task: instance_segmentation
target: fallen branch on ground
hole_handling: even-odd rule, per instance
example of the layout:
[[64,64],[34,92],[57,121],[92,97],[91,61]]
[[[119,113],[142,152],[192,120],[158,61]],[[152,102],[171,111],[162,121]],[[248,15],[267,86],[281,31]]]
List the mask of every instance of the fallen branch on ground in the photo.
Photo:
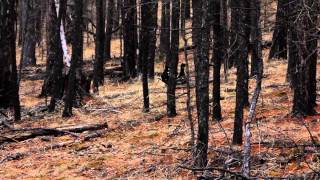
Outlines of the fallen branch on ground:
[[76,137],[80,137],[74,133],[80,133],[86,131],[93,131],[108,128],[107,122],[102,124],[88,124],[65,127],[55,128],[20,128],[18,129],[12,128],[10,133],[13,133],[11,134],[3,136],[5,137],[0,137],[0,145],[6,142],[18,142],[37,137],[42,136],[59,136],[68,134]]
[[18,152],[13,154],[9,154],[2,159],[0,160],[0,164],[1,164],[8,161],[17,160],[23,159],[25,157],[36,153],[43,152],[50,150],[52,150],[62,148],[73,145],[73,144],[80,143],[91,140],[92,139],[97,138],[102,136],[108,132],[108,130],[100,130],[89,134],[85,136],[79,140],[75,140],[59,143],[49,145],[44,147],[32,149],[28,151],[24,152]]

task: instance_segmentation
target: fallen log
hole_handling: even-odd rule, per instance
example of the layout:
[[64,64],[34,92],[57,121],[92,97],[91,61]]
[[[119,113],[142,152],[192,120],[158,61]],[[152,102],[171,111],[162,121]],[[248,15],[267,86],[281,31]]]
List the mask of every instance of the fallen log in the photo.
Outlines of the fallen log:
[[17,142],[23,141],[25,140],[35,138],[41,136],[59,136],[66,135],[68,134],[73,136],[78,137],[78,135],[74,133],[80,133],[86,131],[93,131],[108,128],[107,122],[102,124],[88,124],[65,127],[55,128],[25,128],[13,129],[7,134],[0,137],[0,145],[4,144],[2,143]]
[[74,140],[58,143],[49,145],[39,148],[32,149],[28,151],[22,152],[12,153],[8,154],[0,160],[0,164],[10,161],[16,160],[20,160],[27,156],[37,153],[45,152],[46,151],[51,150],[68,147],[68,146],[72,146],[74,144],[79,143],[103,136],[105,134],[109,131],[105,130],[98,130],[98,131],[91,133],[83,137],[82,139],[78,140]]

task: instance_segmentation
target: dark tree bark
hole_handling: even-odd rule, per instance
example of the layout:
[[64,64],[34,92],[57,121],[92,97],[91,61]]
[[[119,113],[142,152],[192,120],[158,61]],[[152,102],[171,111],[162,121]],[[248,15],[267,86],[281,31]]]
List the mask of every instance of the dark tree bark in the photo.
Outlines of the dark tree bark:
[[287,25],[288,17],[288,5],[289,1],[285,0],[278,0],[277,11],[276,17],[275,28],[273,34],[272,44],[269,55],[269,59],[276,58],[282,58],[286,59],[287,57],[287,39],[288,29]]
[[251,35],[250,33],[251,40],[251,44],[253,45],[252,49],[251,62],[251,76],[253,76],[258,75],[259,71],[259,65],[263,64],[262,53],[262,37],[260,21],[261,7],[261,1],[259,0],[251,0],[250,3],[251,11],[250,16],[251,26]]
[[169,72],[169,76],[167,90],[167,114],[169,117],[173,117],[177,115],[176,108],[176,98],[175,94],[176,88],[177,70],[179,59],[179,28],[180,8],[180,2],[178,1],[172,1],[172,9],[171,32],[171,36],[170,59],[167,59],[168,68]]
[[248,28],[249,23],[250,5],[247,0],[241,1],[233,0],[234,5],[232,10],[237,12],[231,15],[239,15],[235,17],[232,17],[236,24],[237,25],[231,28],[237,27],[239,29],[233,29],[233,32],[237,32],[238,34],[236,41],[236,44],[241,48],[237,48],[234,53],[237,55],[236,66],[237,64],[237,74],[236,93],[236,97],[235,118],[234,125],[233,144],[242,144],[242,140],[243,128],[242,130],[243,122],[243,110],[246,105],[248,101],[248,70],[247,66],[248,58],[248,48],[250,31]]
[[22,47],[22,63],[25,67],[26,66],[32,65],[30,66],[36,65],[36,55],[35,57],[36,51],[35,53],[36,48],[38,27],[40,18],[41,9],[40,8],[41,1],[39,0],[28,0],[24,1],[21,1],[22,5],[22,11],[24,11],[22,14],[26,16],[21,18],[23,19],[22,23],[23,28],[22,42],[23,40]]
[[16,20],[15,1],[0,0],[0,61],[0,108],[6,108],[13,107],[14,111],[15,120],[21,120],[20,108],[19,93],[19,88],[17,75],[16,58],[16,30],[15,26]]
[[319,21],[320,4],[319,2],[315,2],[311,0],[308,0],[308,5],[310,8],[309,15],[310,13],[310,18],[306,18],[307,25],[306,30],[306,40],[309,59],[308,64],[309,68],[308,81],[309,79],[308,86],[308,91],[309,101],[313,106],[317,105],[316,101],[317,95],[317,81],[316,77],[317,73],[317,68],[318,50],[319,30],[317,30],[317,24]]
[[106,46],[105,58],[107,59],[111,59],[111,43],[112,37],[113,25],[114,19],[113,21],[114,11],[114,0],[110,0],[108,1],[107,2],[107,20],[106,31],[106,35],[105,37],[106,41],[105,48]]
[[314,57],[313,51],[307,48],[312,48],[316,51],[314,46],[317,43],[310,41],[310,37],[309,31],[316,28],[316,26],[311,24],[310,19],[310,14],[314,14],[310,11],[306,10],[304,0],[297,0],[296,3],[292,3],[289,5],[290,9],[289,22],[289,31],[290,35],[289,44],[289,62],[291,62],[292,67],[289,67],[290,69],[291,84],[294,92],[293,105],[292,112],[294,116],[298,116],[313,115],[315,112],[314,107],[315,105],[312,98],[315,98],[311,83],[313,83],[315,77],[314,70]]
[[192,22],[193,20],[192,29],[193,27],[192,36],[193,44],[195,47],[195,53],[194,59],[196,75],[196,99],[198,122],[198,133],[196,149],[196,156],[195,165],[199,167],[206,167],[207,163],[208,137],[208,126],[209,104],[209,41],[210,31],[208,21],[208,6],[207,1],[203,0],[193,1],[192,0],[193,16]]
[[158,3],[159,2],[155,1],[153,2],[152,3],[152,7],[151,12],[152,10],[152,17],[150,17],[152,22],[152,25],[150,26],[151,36],[150,47],[149,51],[148,69],[148,74],[150,79],[154,79],[155,73],[155,55],[156,51],[157,33],[157,29],[158,7]]
[[149,49],[151,33],[149,28],[152,24],[151,18],[152,14],[151,8],[152,8],[151,2],[153,2],[150,0],[141,0],[141,30],[140,34],[141,36],[141,40],[140,47],[139,51],[140,53],[142,65],[142,76],[143,88],[144,108],[144,112],[149,112],[150,109],[149,104],[149,97],[148,76],[148,59],[150,50]]
[[62,12],[65,10],[62,8],[59,9],[59,15],[57,15],[56,9],[55,0],[50,0],[49,8],[50,8],[49,12],[48,33],[48,50],[47,69],[47,73],[44,85],[44,90],[51,91],[44,94],[49,94],[52,96],[48,110],[51,112],[55,110],[55,106],[56,100],[61,99],[63,92],[63,83],[64,83],[62,74],[63,64],[63,54],[61,41],[60,34],[60,28]]
[[135,23],[134,25],[136,13],[135,0],[124,0],[123,2],[122,15],[123,34],[124,44],[124,55],[123,60],[124,78],[126,79],[135,77],[137,73],[136,70],[136,57],[137,57],[136,53],[136,49],[137,41],[135,33]]
[[74,104],[76,94],[76,90],[78,89],[78,81],[82,75],[81,76],[81,71],[83,56],[83,1],[81,0],[74,0],[73,15],[72,30],[73,28],[72,39],[72,50],[71,65],[69,73],[68,86],[68,87],[65,99],[65,105],[63,113],[63,117],[68,117],[72,116],[72,108]]
[[170,47],[170,0],[162,0],[161,22],[160,41],[160,58],[166,57],[167,58],[168,53],[169,55]]
[[222,0],[211,0],[210,3],[212,3],[212,12],[213,34],[213,38],[214,42],[213,47],[213,53],[212,60],[214,64],[213,77],[213,109],[213,118],[218,121],[222,120],[221,109],[221,105],[220,101],[221,97],[220,92],[220,78],[221,64],[226,54],[225,53],[224,48],[225,37],[226,35],[223,26],[227,23],[222,21],[221,14],[221,6]]
[[99,85],[103,85],[104,81],[104,62],[105,42],[105,13],[104,8],[105,10],[105,5],[104,0],[96,0],[96,38],[95,57],[94,67],[93,80],[93,86],[94,86],[93,90],[94,92],[98,92]]
[[185,17],[186,19],[190,19],[191,17],[191,4],[190,0],[186,0],[185,3],[185,13],[184,11]]

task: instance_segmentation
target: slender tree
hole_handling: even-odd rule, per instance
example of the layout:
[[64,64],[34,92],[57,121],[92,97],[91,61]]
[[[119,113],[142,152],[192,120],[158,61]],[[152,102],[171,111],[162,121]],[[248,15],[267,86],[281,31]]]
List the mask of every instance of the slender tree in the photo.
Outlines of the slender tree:
[[275,28],[273,34],[272,43],[269,55],[269,59],[276,58],[282,58],[286,59],[287,57],[287,39],[288,29],[287,25],[288,19],[288,7],[289,1],[285,0],[278,0],[276,17]]
[[177,70],[179,59],[179,30],[180,6],[180,2],[178,1],[172,1],[172,8],[171,32],[170,55],[167,61],[169,72],[169,76],[167,90],[167,114],[169,117],[173,117],[177,114],[176,109],[176,95],[175,97],[176,86]]
[[[316,43],[311,40],[309,32],[315,31],[316,26],[310,23],[317,19],[313,15],[312,8],[304,6],[306,5],[305,1],[301,0],[297,0],[296,2],[289,5],[290,10],[289,21],[289,38],[289,62],[291,62],[292,67],[290,67],[290,75],[292,86],[294,92],[292,113],[296,116],[314,115],[315,111],[314,108],[315,104],[313,99],[317,97],[316,96],[312,85],[315,78],[314,67],[315,63],[313,62],[315,57],[314,53]],[[310,52],[308,48],[312,48]],[[308,4],[312,6],[312,3]]]
[[195,52],[194,59],[196,75],[196,101],[198,121],[198,133],[196,149],[196,156],[195,165],[199,167],[206,167],[207,163],[208,137],[208,126],[209,104],[209,36],[210,32],[208,20],[208,6],[207,1],[203,0],[197,1],[192,1],[193,14],[192,25],[192,40],[195,47]]
[[23,44],[22,42],[22,63],[26,66],[32,65],[36,65],[36,45],[38,37],[39,31],[39,27],[38,27],[41,15],[41,10],[40,6],[41,2],[40,0],[24,0],[26,1],[21,1],[22,9],[22,15],[26,15],[22,17],[23,34],[22,37]]
[[225,55],[224,47],[225,33],[223,26],[226,22],[223,22],[221,16],[221,7],[222,3],[221,0],[211,0],[210,2],[212,5],[212,10],[213,38],[214,42],[213,47],[213,53],[212,60],[214,64],[213,77],[214,81],[213,82],[213,114],[214,119],[219,121],[222,119],[221,110],[221,105],[220,101],[221,97],[220,92],[220,78],[221,64]]
[[141,40],[140,47],[139,51],[142,64],[142,81],[143,87],[144,107],[144,112],[149,112],[150,108],[149,101],[149,96],[148,77],[148,65],[149,49],[151,33],[149,28],[151,27],[152,23],[151,19],[152,13],[151,9],[152,7],[151,2],[153,1],[149,0],[141,0],[141,33],[140,31],[141,36]]
[[63,64],[63,53],[60,34],[60,27],[62,15],[64,10],[63,8],[59,8],[59,16],[56,11],[57,8],[56,5],[55,0],[50,0],[49,9],[48,36],[48,50],[47,69],[47,73],[44,85],[45,86],[44,90],[50,91],[45,93],[52,96],[48,110],[51,112],[55,110],[55,105],[56,101],[62,97],[63,91],[63,83],[64,83],[62,74]]
[[162,0],[161,20],[161,24],[160,39],[160,58],[167,57],[168,53],[169,55],[170,47],[170,0]]
[[19,93],[19,88],[17,76],[16,57],[16,30],[15,26],[16,20],[16,10],[15,12],[16,1],[0,0],[0,108],[4,108],[13,107],[14,111],[15,120],[21,120],[20,108]]
[[158,1],[154,1],[153,0],[151,9],[152,13],[152,16],[150,17],[152,22],[152,25],[150,26],[151,36],[150,47],[149,51],[148,70],[148,74],[150,79],[154,79],[155,73],[155,56],[156,52],[157,34],[157,29],[158,11]]
[[123,2],[122,15],[123,35],[124,43],[124,54],[123,61],[124,77],[125,79],[135,77],[137,73],[136,70],[136,57],[137,57],[136,53],[136,49],[137,41],[135,33],[135,26],[134,22],[135,22],[136,11],[135,0],[124,0]]
[[[238,33],[236,43],[241,48],[237,48],[233,53],[237,54],[237,58],[235,62],[236,63],[237,71],[236,95],[235,119],[234,124],[233,144],[242,144],[242,140],[243,128],[242,130],[243,122],[243,110],[246,105],[248,101],[248,70],[247,66],[248,58],[248,46],[249,42],[250,30],[247,26],[251,23],[247,20],[249,20],[250,8],[250,3],[248,0],[240,1],[234,0],[231,2],[235,5],[232,10],[237,11],[231,15],[236,24],[236,25],[231,28],[238,28],[232,31]],[[235,17],[233,16],[238,15]]]
[[308,76],[309,80],[308,85],[308,94],[310,103],[314,106],[318,105],[317,104],[316,102],[317,92],[317,82],[316,78],[317,72],[318,47],[318,43],[319,37],[318,32],[317,25],[319,21],[320,3],[316,1],[308,0],[307,3],[308,7],[310,7],[309,11],[310,17],[308,16],[306,19],[307,24],[306,27],[306,39],[308,54],[310,59],[308,64],[309,68],[309,72]]
[[77,82],[81,76],[81,70],[83,54],[83,0],[74,0],[73,15],[73,22],[72,26],[73,30],[72,37],[72,49],[71,66],[69,72],[68,87],[65,100],[65,105],[63,113],[63,117],[68,117],[72,116],[72,108],[74,104],[76,95],[76,91],[79,87]]
[[106,33],[105,37],[106,41],[105,46],[106,49],[105,56],[106,59],[110,59],[111,57],[111,47],[112,33],[114,21],[113,19],[114,13],[114,0],[110,0],[108,1],[107,2],[107,15],[106,19],[107,19],[106,29]]
[[250,35],[251,39],[251,44],[253,45],[252,49],[251,62],[251,76],[257,75],[259,72],[259,65],[263,64],[262,61],[262,37],[260,21],[261,1],[259,0],[251,0],[250,3],[250,8],[251,12],[250,13],[251,31]]
[[98,92],[98,89],[99,85],[103,85],[104,81],[104,65],[105,39],[105,13],[104,8],[105,10],[105,5],[104,0],[96,0],[96,36],[95,57],[94,68],[93,79],[93,83],[94,89],[93,87],[94,92]]

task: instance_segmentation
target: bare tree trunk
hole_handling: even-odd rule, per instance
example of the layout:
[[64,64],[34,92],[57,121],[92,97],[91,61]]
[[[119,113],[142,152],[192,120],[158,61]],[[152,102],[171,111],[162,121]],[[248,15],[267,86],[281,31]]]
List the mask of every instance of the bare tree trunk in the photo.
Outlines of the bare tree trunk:
[[236,92],[236,97],[235,118],[234,125],[233,144],[237,144],[242,145],[243,125],[243,110],[246,105],[248,101],[248,70],[247,66],[248,58],[248,48],[250,31],[248,28],[248,24],[250,24],[248,21],[250,12],[249,8],[249,4],[248,0],[242,1],[233,0],[234,2],[233,11],[237,11],[233,15],[233,20],[235,21],[236,25],[231,28],[238,28],[232,30],[234,33],[237,32],[237,36],[235,44],[239,47],[232,53],[236,54],[237,75]]
[[212,0],[212,4],[213,8],[212,12],[213,19],[212,17],[213,23],[213,42],[214,40],[213,48],[213,52],[212,61],[214,62],[213,81],[213,112],[213,118],[218,121],[222,120],[221,109],[221,105],[220,101],[221,97],[220,90],[220,78],[221,64],[225,56],[224,45],[225,35],[226,35],[224,30],[223,29],[223,25],[227,23],[226,22],[222,22],[221,13],[221,5],[222,5],[220,0]]
[[96,0],[96,38],[95,57],[94,67],[93,80],[93,86],[94,86],[93,90],[94,92],[98,92],[99,85],[103,85],[104,81],[104,65],[105,39],[105,11],[104,13],[105,5],[104,0]]
[[151,36],[150,48],[148,64],[148,74],[150,79],[154,79],[155,73],[155,55],[156,51],[157,33],[157,27],[158,9],[158,2],[156,1],[152,3],[152,10],[151,8],[152,13],[152,17],[149,18],[152,18],[152,25],[150,26]]
[[180,6],[180,2],[178,1],[172,1],[172,9],[171,32],[171,36],[170,59],[167,59],[168,68],[169,72],[169,76],[167,90],[167,114],[169,117],[173,117],[177,115],[176,108],[176,95],[175,97],[176,86],[177,70],[179,59],[179,28]]
[[142,66],[142,76],[143,88],[144,108],[144,112],[149,112],[150,109],[149,104],[149,97],[148,76],[148,65],[149,49],[151,33],[150,34],[149,28],[152,24],[152,22],[150,18],[152,16],[151,5],[152,0],[141,0],[141,34],[140,32],[141,38],[141,42],[143,42],[144,43],[140,43],[140,50],[139,50],[141,58]]
[[160,37],[160,56],[161,60],[164,56],[167,59],[170,49],[170,0],[162,0],[161,26]]
[[282,58],[286,59],[287,57],[287,39],[288,29],[287,25],[288,17],[288,7],[289,1],[285,0],[278,0],[277,11],[276,17],[275,28],[273,34],[272,44],[269,55],[269,59],[276,58]]
[[122,15],[123,37],[124,41],[124,55],[123,60],[124,78],[126,79],[136,77],[137,74],[136,69],[136,56],[137,58],[136,49],[137,41],[135,33],[135,25],[134,25],[136,13],[135,0],[124,0],[123,2]]
[[113,21],[114,11],[114,0],[111,0],[107,1],[108,6],[107,7],[107,17],[106,34],[106,45],[105,43],[106,48],[105,57],[106,59],[110,59],[111,57],[111,45],[112,35],[113,25],[114,19]]
[[16,20],[16,13],[15,9],[16,1],[0,0],[0,25],[1,23],[0,30],[0,108],[4,108],[13,107],[14,111],[15,120],[20,120],[21,118],[20,108],[19,93],[19,88],[17,75],[16,58],[16,30],[15,26]]
[[193,16],[193,22],[192,26],[193,30],[192,33],[193,43],[196,48],[195,49],[194,57],[196,76],[196,102],[197,106],[198,126],[198,133],[196,149],[195,156],[196,154],[195,165],[202,168],[207,166],[207,162],[208,138],[208,129],[209,101],[209,41],[210,31],[208,21],[208,6],[207,1],[202,0],[196,1],[192,0]]
[[63,64],[63,53],[60,35],[61,13],[64,10],[61,8],[59,8],[59,14],[57,14],[56,9],[55,0],[50,0],[49,8],[49,23],[48,30],[49,34],[48,43],[47,76],[45,80],[45,84],[44,85],[46,90],[51,92],[47,92],[52,96],[48,110],[51,112],[55,110],[55,106],[56,100],[61,98],[63,93],[63,83],[64,83],[62,74]]
[[26,15],[24,20],[23,19],[24,24],[21,25],[25,26],[23,28],[23,36],[22,41],[23,39],[22,53],[23,57],[22,58],[22,65],[27,66],[32,65],[30,66],[36,65],[36,54],[35,49],[36,51],[37,35],[37,25],[39,24],[40,16],[41,11],[40,6],[40,0],[27,0],[22,2],[22,11],[24,11],[25,12],[21,13]]
[[74,104],[76,93],[76,89],[77,91],[79,85],[77,81],[80,79],[81,75],[81,70],[83,55],[83,1],[81,0],[74,0],[73,25],[72,23],[73,28],[72,43],[72,54],[71,63],[68,82],[68,87],[65,100],[65,105],[63,113],[63,117],[68,117],[72,116],[72,108]]

